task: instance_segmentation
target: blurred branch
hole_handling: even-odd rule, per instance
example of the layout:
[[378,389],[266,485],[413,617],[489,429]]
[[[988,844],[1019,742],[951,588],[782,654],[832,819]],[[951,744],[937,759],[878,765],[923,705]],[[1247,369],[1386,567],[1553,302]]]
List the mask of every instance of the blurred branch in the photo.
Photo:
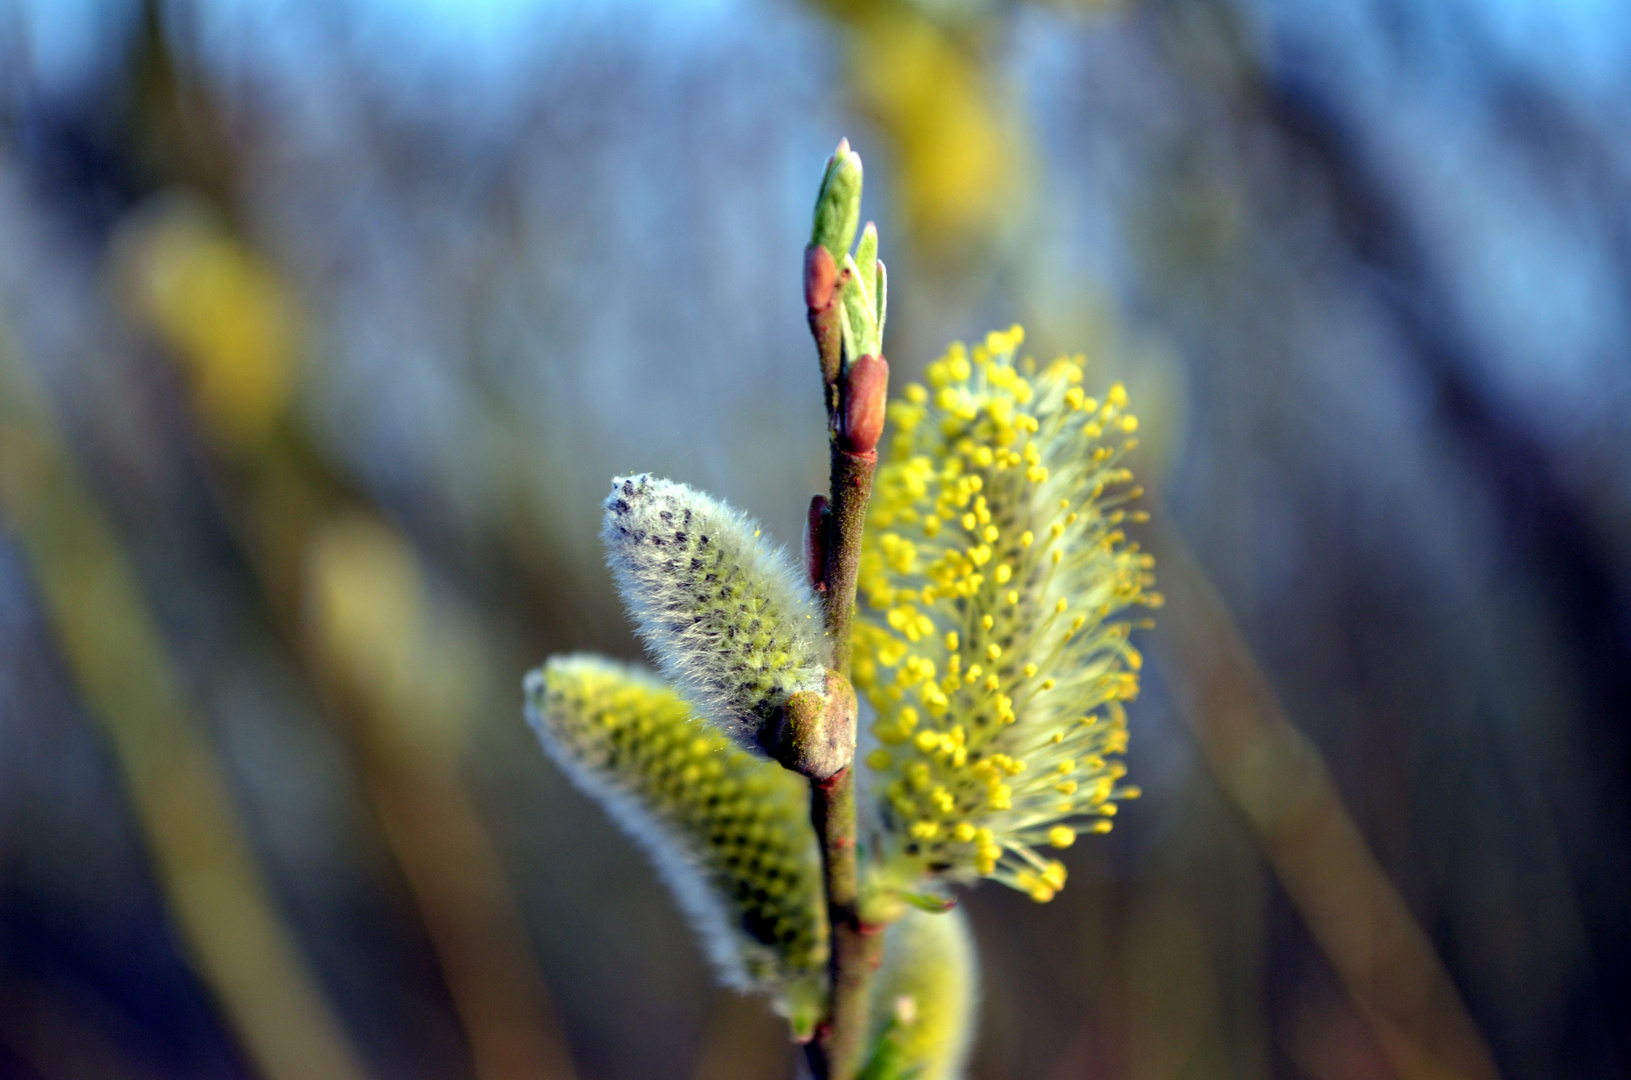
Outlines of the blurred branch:
[[480,645],[461,625],[428,617],[421,568],[406,540],[370,513],[339,511],[303,534],[305,633],[301,648],[330,712],[343,719],[352,737],[367,786],[390,846],[409,883],[470,1045],[477,1080],[572,1080],[575,1071],[546,986],[531,959],[531,946],[493,841],[458,773],[455,736],[475,706],[470,672],[480,663]]
[[1255,831],[1278,878],[1376,1036],[1391,1067],[1404,1080],[1492,1080],[1497,1074],[1488,1050],[1427,938],[1373,856],[1335,789],[1317,748],[1291,724],[1219,597],[1162,510],[1146,529],[1168,602],[1157,630],[1174,699],[1196,736],[1209,767]]
[[202,207],[177,199],[134,228],[115,252],[116,268],[145,319],[161,332],[190,379],[193,408],[227,478],[214,486],[223,517],[252,568],[283,636],[302,660],[324,706],[348,734],[388,845],[405,875],[469,1044],[478,1080],[570,1080],[575,1070],[491,837],[458,772],[456,733],[476,708],[473,681],[484,647],[468,621],[431,617],[423,571],[409,541],[364,507],[292,429],[287,411],[298,375],[300,333],[296,308],[275,272]]
[[31,562],[42,600],[90,712],[102,722],[186,948],[261,1073],[271,1080],[361,1080],[365,1074],[277,908],[247,839],[198,714],[190,706],[118,540],[77,473],[45,400],[0,326],[0,504]]

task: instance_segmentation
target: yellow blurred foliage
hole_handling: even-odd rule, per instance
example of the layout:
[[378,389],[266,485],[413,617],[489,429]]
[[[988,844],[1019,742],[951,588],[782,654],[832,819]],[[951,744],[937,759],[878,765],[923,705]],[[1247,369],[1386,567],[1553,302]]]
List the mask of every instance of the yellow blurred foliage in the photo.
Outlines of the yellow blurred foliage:
[[252,445],[267,436],[287,405],[295,387],[299,334],[297,309],[273,270],[226,231],[206,210],[188,201],[172,197],[138,218],[121,245],[120,277],[138,314],[152,325],[180,357],[192,382],[196,406],[215,435],[233,446]]
[[370,703],[369,715],[390,721],[396,732],[429,750],[443,750],[455,739],[472,712],[481,651],[472,626],[432,608],[421,563],[404,536],[371,515],[355,512],[333,518],[318,528],[310,540],[305,559],[305,620],[324,666],[343,679]]
[[926,19],[901,12],[878,12],[858,17],[852,27],[851,82],[866,108],[897,145],[901,204],[915,239],[931,249],[987,232],[1011,214],[1011,205],[1025,193],[1025,140],[1015,111],[1004,101],[984,69],[974,41],[964,43]]

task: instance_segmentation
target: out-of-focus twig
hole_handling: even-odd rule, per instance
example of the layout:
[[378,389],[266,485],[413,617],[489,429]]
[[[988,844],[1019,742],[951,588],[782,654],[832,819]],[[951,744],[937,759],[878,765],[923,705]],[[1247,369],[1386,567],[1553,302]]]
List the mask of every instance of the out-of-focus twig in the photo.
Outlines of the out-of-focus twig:
[[250,846],[200,719],[188,702],[114,531],[82,483],[42,394],[0,327],[0,506],[29,558],[42,600],[89,710],[104,726],[163,890],[191,959],[220,1004],[260,1073],[270,1080],[362,1080],[365,1073],[277,908]]
[[304,663],[326,710],[342,722],[391,850],[406,877],[469,1043],[477,1080],[571,1080],[574,1074],[565,1040],[489,832],[459,775],[456,732],[465,727],[477,703],[474,685],[483,647],[469,622],[432,616],[421,566],[409,540],[359,503],[290,429],[287,408],[299,375],[299,313],[278,275],[201,204],[174,197],[131,225],[115,255],[116,270],[136,309],[163,335],[189,378],[195,409],[227,479],[217,487],[223,514],[258,579],[279,628]]
[[531,947],[492,840],[458,773],[457,736],[475,705],[471,671],[479,666],[479,643],[466,625],[431,616],[419,563],[406,539],[374,515],[355,510],[333,514],[305,536],[303,647],[330,710],[347,721],[385,836],[410,886],[469,1042],[477,1080],[572,1080],[574,1069],[548,992],[530,957]]
[[1498,1075],[1489,1051],[1426,937],[1377,862],[1339,797],[1316,747],[1291,724],[1218,595],[1163,511],[1156,513],[1147,533],[1168,602],[1156,630],[1166,658],[1166,676],[1178,707],[1194,731],[1210,769],[1250,823],[1280,881],[1374,1033],[1390,1065],[1402,1080],[1491,1080]]

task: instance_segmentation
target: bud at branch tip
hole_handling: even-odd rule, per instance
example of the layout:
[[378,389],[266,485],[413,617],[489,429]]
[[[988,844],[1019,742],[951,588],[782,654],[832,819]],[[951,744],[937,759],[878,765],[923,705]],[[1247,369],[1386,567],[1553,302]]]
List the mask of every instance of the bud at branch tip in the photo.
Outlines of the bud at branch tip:
[[827,165],[815,206],[811,243],[822,245],[837,263],[849,252],[859,226],[862,183],[862,166],[860,157],[851,150],[846,139],[841,141]]

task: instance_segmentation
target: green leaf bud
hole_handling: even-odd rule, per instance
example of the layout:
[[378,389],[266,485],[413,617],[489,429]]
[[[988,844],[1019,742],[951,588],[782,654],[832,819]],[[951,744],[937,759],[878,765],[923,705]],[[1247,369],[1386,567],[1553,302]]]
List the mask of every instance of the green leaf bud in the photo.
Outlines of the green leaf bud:
[[676,692],[643,670],[585,654],[553,658],[525,678],[527,714],[548,753],[580,788],[597,800],[650,855],[697,930],[720,979],[734,988],[769,993],[798,1030],[809,1028],[811,1011],[821,1000],[828,945],[817,842],[807,819],[808,787],[802,778],[736,749],[722,733],[698,717]]
[[887,315],[887,276],[886,267],[882,260],[876,261],[875,292],[876,330],[880,351]]
[[[855,259],[846,256],[838,283],[846,362],[852,362],[863,354],[881,354],[881,325],[879,319],[879,309],[865,282]],[[869,276],[875,276],[878,264],[874,259]]]
[[851,248],[859,224],[862,183],[862,165],[860,157],[850,149],[847,139],[842,139],[828,161],[816,201],[811,242],[825,247],[840,264]]
[[878,232],[874,223],[869,221],[862,232],[860,241],[854,256],[860,282],[864,287],[867,298],[875,303],[877,292],[877,272]]
[[[618,478],[608,499],[602,534],[615,580],[643,639],[665,675],[704,713],[746,749],[763,751],[804,773],[823,779],[847,765],[852,750],[852,731],[824,737],[825,712],[820,706],[828,698],[824,631],[813,591],[787,557],[764,542],[756,524],[733,508],[684,485],[643,474]],[[793,751],[803,754],[824,750],[817,760],[791,760]],[[789,723],[789,711],[796,711],[802,727]]]

